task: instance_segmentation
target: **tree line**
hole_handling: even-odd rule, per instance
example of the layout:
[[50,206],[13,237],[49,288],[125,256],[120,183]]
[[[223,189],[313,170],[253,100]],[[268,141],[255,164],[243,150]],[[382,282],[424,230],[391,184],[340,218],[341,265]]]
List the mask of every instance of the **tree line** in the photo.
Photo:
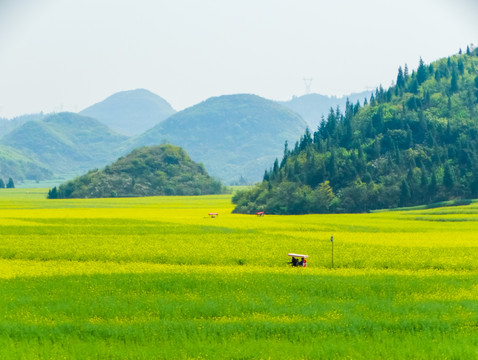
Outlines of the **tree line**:
[[286,142],[282,161],[276,160],[271,168],[264,173],[263,181],[250,190],[238,192],[233,199],[236,213],[252,213],[258,211],[279,214],[294,214],[340,212],[362,212],[374,209],[411,206],[453,199],[478,198],[478,62],[477,51],[468,47],[466,53],[449,57],[427,65],[420,58],[417,70],[410,73],[407,66],[399,67],[395,83],[386,90],[381,85],[363,104],[347,102],[343,113],[339,108],[332,109],[313,133],[308,129],[292,149]]
[[15,185],[13,179],[10,177],[6,184],[2,178],[0,178],[0,189],[7,188],[15,188]]

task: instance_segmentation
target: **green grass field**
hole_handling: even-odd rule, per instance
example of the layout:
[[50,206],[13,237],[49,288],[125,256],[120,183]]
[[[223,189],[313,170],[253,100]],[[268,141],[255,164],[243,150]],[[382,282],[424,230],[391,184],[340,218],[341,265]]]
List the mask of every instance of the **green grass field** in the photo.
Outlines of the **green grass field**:
[[[232,214],[231,195],[214,196],[68,200],[45,200],[45,190],[33,189],[0,190],[0,359],[258,359],[478,359],[478,205],[356,215],[253,216]],[[288,252],[306,253],[310,256],[307,268],[288,268]],[[334,238],[334,268],[332,264],[332,234]],[[219,212],[219,217],[209,218],[208,212]]]

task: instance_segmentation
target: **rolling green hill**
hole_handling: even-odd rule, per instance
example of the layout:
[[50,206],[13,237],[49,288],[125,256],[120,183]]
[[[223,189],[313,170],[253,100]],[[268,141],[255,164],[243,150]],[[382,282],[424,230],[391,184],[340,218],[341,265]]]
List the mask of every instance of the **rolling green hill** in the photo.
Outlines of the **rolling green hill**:
[[250,182],[259,181],[268,165],[281,154],[285,140],[297,139],[306,127],[306,123],[300,116],[283,106],[255,95],[240,94],[238,95],[228,95],[212,98],[175,114],[148,131],[132,140],[129,147],[133,148],[145,145],[160,144],[166,142],[180,146],[187,150],[193,160],[202,162],[211,174],[228,183],[238,181],[241,177]]
[[106,99],[83,110],[79,114],[97,119],[112,129],[120,133],[127,135],[137,135],[149,129],[176,112],[167,101],[155,94],[145,89],[139,89],[135,90],[117,92]]
[[42,121],[30,121],[15,129],[6,135],[0,140],[0,144],[13,148],[30,159],[57,174],[76,172],[82,172],[109,163],[118,157],[120,145],[128,138],[113,132],[97,120],[72,113],[59,113],[46,116]]
[[52,189],[49,193],[49,198],[88,198],[138,196],[173,195],[200,195],[221,193],[222,189],[221,183],[210,177],[202,165],[193,162],[182,148],[168,144],[164,145],[138,148],[134,150],[129,154],[101,170],[93,170],[84,175]]
[[26,156],[20,152],[8,146],[0,145],[0,178],[4,179],[12,178],[16,181],[31,180],[45,180],[53,177],[53,172],[40,163]]
[[307,131],[292,149],[285,149],[282,162],[276,161],[264,177],[263,182],[251,190],[237,194],[233,201],[237,204],[235,211],[249,213],[262,210],[272,213],[360,212],[374,209],[423,204],[453,199],[478,198],[478,59],[476,52],[452,56],[427,65],[420,59],[418,68],[410,74],[407,68],[399,68],[395,85],[386,90],[381,87],[375,91],[366,105],[347,103],[344,114],[331,109],[327,118],[314,133]]
[[18,116],[11,119],[0,118],[0,137],[3,136],[11,131],[27,122],[32,121],[36,121],[40,120],[46,116],[42,113],[39,113],[35,114],[30,114]]

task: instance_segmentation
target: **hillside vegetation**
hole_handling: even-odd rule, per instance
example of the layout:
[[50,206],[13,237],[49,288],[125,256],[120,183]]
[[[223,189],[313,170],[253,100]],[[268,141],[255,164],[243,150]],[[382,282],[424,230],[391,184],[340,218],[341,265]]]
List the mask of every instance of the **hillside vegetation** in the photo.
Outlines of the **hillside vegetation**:
[[406,66],[399,69],[395,85],[386,90],[381,87],[373,94],[367,104],[347,103],[343,114],[337,109],[331,109],[327,117],[312,134],[308,129],[290,150],[286,144],[282,161],[276,160],[270,170],[265,172],[263,181],[251,190],[238,193],[233,200],[236,205],[235,212],[250,213],[262,210],[270,213],[287,214],[336,212],[361,212],[375,209],[417,205],[452,199],[478,198],[478,56],[468,50],[466,54],[454,55],[426,66],[420,58],[418,69],[410,74]]
[[336,108],[338,105],[341,109],[345,107],[347,101],[354,103],[358,101],[362,101],[366,98],[370,98],[371,92],[369,91],[365,91],[360,93],[353,93],[343,97],[327,96],[313,93],[295,97],[288,101],[279,101],[280,104],[287,107],[301,116],[307,123],[310,128],[315,129],[320,123],[322,118],[328,114],[330,108]]
[[19,153],[44,167],[53,173],[83,172],[99,166],[103,166],[117,158],[120,145],[128,138],[114,132],[97,120],[72,113],[65,112],[48,115],[40,121],[30,121],[16,128],[7,134],[0,140],[0,144],[13,148]]
[[30,180],[44,180],[53,177],[53,172],[39,162],[31,159],[20,152],[8,146],[0,145],[0,177],[5,179],[12,178],[17,181]]
[[166,100],[159,96],[145,89],[132,90],[115,93],[104,100],[89,107],[81,111],[80,115],[91,117],[100,121],[112,129],[126,135],[136,135],[146,131],[176,112]]
[[305,121],[297,114],[283,106],[255,95],[240,94],[238,95],[229,95],[212,98],[175,114],[132,141],[130,148],[167,142],[183,147],[195,161],[202,162],[211,174],[229,183],[237,181],[242,178],[250,182],[260,180],[265,169],[277,156],[281,154],[284,141],[297,139],[302,134],[306,127]]
[[36,121],[40,120],[46,116],[42,113],[39,113],[35,114],[30,114],[18,116],[11,119],[0,118],[0,137],[5,135],[13,130],[18,127],[29,121]]
[[101,170],[92,170],[86,174],[50,190],[48,198],[87,198],[137,196],[172,195],[192,195],[215,194],[222,192],[222,184],[209,176],[203,166],[192,161],[183,149],[172,145],[167,144],[158,146],[144,147],[136,149],[126,156],[119,159],[114,163]]

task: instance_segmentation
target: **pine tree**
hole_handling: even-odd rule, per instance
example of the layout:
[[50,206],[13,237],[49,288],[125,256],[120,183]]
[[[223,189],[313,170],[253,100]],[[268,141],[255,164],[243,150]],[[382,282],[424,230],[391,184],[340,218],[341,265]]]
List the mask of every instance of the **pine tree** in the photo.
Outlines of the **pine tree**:
[[287,161],[288,156],[289,158],[288,142],[289,141],[285,140],[284,147],[283,157],[280,166],[280,168],[283,168],[285,165]]
[[337,167],[335,155],[335,152],[332,150],[327,166],[327,170],[329,173],[330,178],[332,181],[335,177],[337,173]]
[[410,84],[409,88],[409,92],[414,93],[412,94],[417,94],[418,92],[418,87],[419,85],[417,79],[413,79]]
[[48,199],[56,199],[58,198],[58,194],[56,186],[54,187],[52,188],[54,189],[49,190],[48,195]]
[[460,58],[457,63],[457,67],[460,75],[463,75],[464,73],[464,64],[462,59]]
[[453,172],[449,164],[447,163],[446,163],[444,168],[443,185],[448,189],[450,189],[454,187],[454,183],[455,183]]
[[406,179],[403,179],[401,184],[400,191],[400,204],[401,206],[405,206],[407,204],[411,197],[411,194],[409,185]]
[[373,93],[372,92],[370,99],[370,105],[373,106],[375,105],[375,98]]
[[450,89],[451,93],[455,93],[458,89],[458,76],[455,70],[453,68],[452,74],[450,86]]
[[279,171],[279,166],[278,159],[276,158],[273,164],[273,168],[272,173],[274,178],[275,178]]
[[398,70],[398,73],[396,82],[396,86],[399,88],[403,88],[405,85],[405,81],[403,71],[401,65]]
[[433,172],[431,178],[430,183],[428,189],[428,193],[430,197],[431,198],[433,198],[435,196],[437,189],[437,180],[435,172]]
[[474,80],[475,88],[475,95],[478,99],[478,76],[476,76]]
[[10,177],[6,186],[6,188],[15,188],[14,182],[12,178]]
[[421,57],[420,58],[419,65],[417,70],[416,79],[418,83],[418,85],[421,85],[427,78],[427,73],[426,68],[423,61]]
[[425,190],[427,189],[428,185],[428,179],[425,171],[423,169],[421,172],[420,187]]

